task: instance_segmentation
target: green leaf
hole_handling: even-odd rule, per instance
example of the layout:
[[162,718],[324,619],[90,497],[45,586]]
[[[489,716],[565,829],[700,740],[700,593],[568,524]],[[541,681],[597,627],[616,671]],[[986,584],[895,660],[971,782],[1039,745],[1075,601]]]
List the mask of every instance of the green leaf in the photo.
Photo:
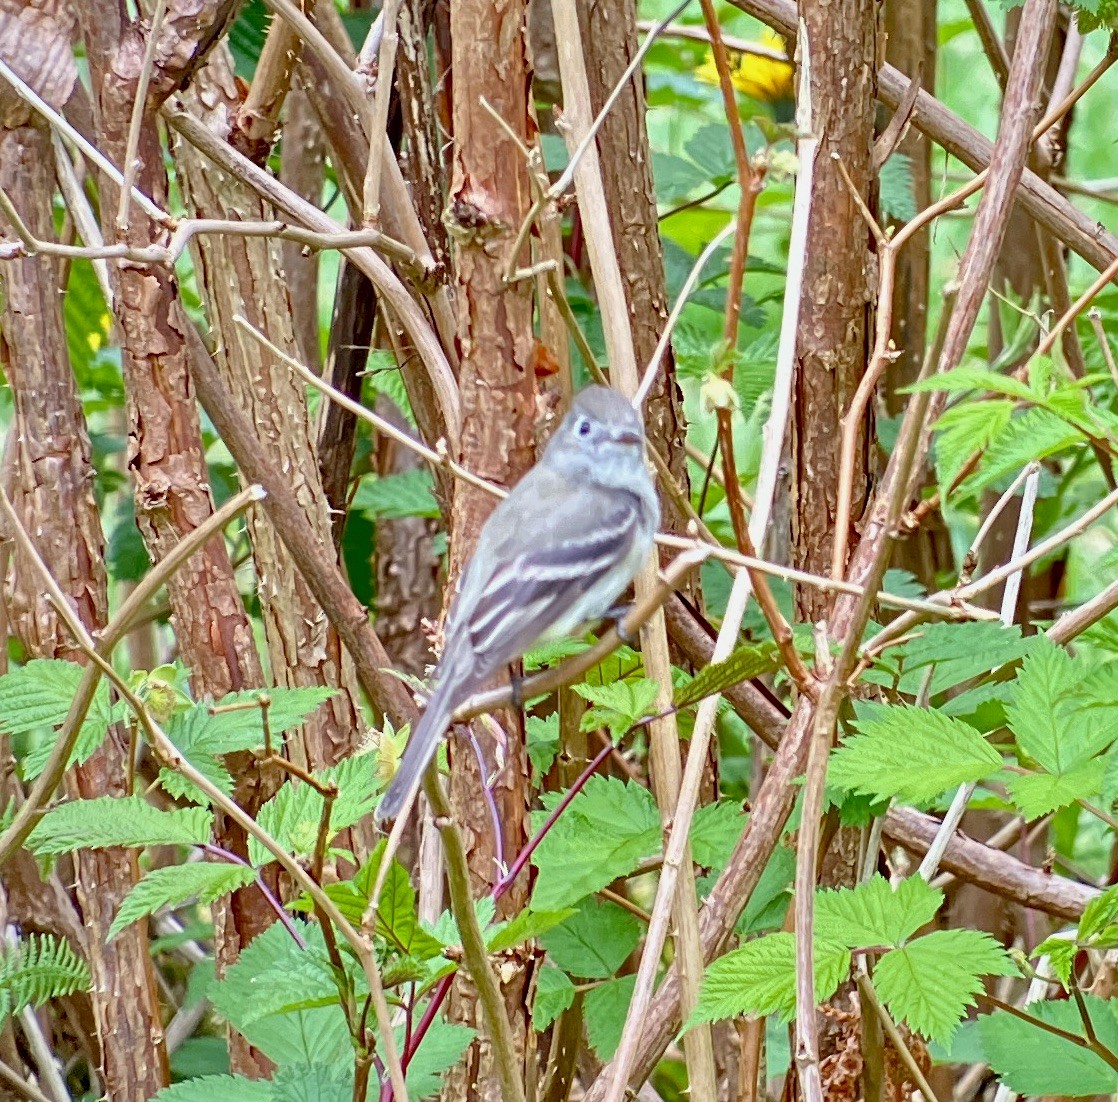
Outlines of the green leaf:
[[685,152],[705,174],[712,185],[736,178],[736,168],[733,158],[732,144],[726,123],[712,123],[698,127],[684,145]]
[[237,1075],[208,1075],[189,1079],[162,1089],[154,1097],[153,1102],[274,1102],[272,1083],[266,1080],[253,1080]]
[[1077,933],[1079,941],[1089,942],[1118,920],[1118,887],[1112,887],[1087,902],[1079,922]]
[[832,756],[827,779],[837,787],[881,798],[896,797],[908,802],[925,802],[961,784],[982,779],[1000,770],[1003,760],[978,731],[963,722],[936,711],[907,705],[875,707],[870,718],[859,719],[854,725],[860,734],[846,738]]
[[747,822],[747,817],[738,802],[733,800],[723,800],[705,805],[696,810],[691,827],[690,840],[693,859],[700,866],[719,870],[723,868],[744,830]]
[[72,662],[60,659],[32,659],[23,666],[14,669],[0,677],[0,730],[10,734],[26,733],[42,727],[58,727],[64,722],[83,675],[83,668]]
[[941,489],[945,494],[975,451],[984,449],[1008,425],[1016,404],[1007,398],[988,401],[964,403],[947,410],[937,421],[936,454],[937,475]]
[[682,709],[740,682],[774,671],[779,665],[778,651],[775,645],[765,643],[741,648],[735,651],[724,661],[708,665],[686,684],[676,690],[673,703],[677,709]]
[[532,1012],[533,1026],[537,1031],[544,1031],[566,1010],[573,1004],[576,992],[574,985],[568,976],[558,968],[545,964],[539,972],[534,1003]]
[[[167,724],[167,734],[181,751],[190,749],[214,755],[258,748],[264,746],[264,715],[266,710],[268,726],[273,738],[297,726],[337,693],[336,689],[325,687],[290,688],[274,687],[265,689],[250,689],[228,694],[211,707],[221,709],[215,714],[210,714],[210,704],[201,704],[174,714]],[[263,696],[269,701],[266,709],[258,703]]]
[[747,904],[736,931],[742,936],[780,927],[784,920],[791,894],[796,862],[795,852],[786,845],[779,845],[773,852]]
[[887,648],[882,659],[865,677],[878,684],[892,685],[895,681],[899,692],[914,696],[922,689],[930,667],[934,667],[928,690],[930,698],[934,698],[963,683],[1020,659],[1038,645],[1038,637],[1024,637],[1018,625],[1005,626],[995,622],[974,621],[962,623],[938,623],[920,626],[917,636],[900,646]]
[[956,393],[972,391],[991,392],[1025,402],[1037,402],[1041,397],[1024,383],[1010,375],[1006,375],[978,366],[960,366],[950,370],[937,374],[903,388],[905,393],[936,392]]
[[603,983],[589,991],[584,998],[584,1012],[587,1037],[592,1048],[599,1058],[604,1061],[611,1059],[617,1049],[637,978],[634,974]]
[[1058,775],[1044,774],[1030,774],[1013,776],[1006,783],[1014,803],[1028,821],[1034,821],[1060,808],[1070,806],[1080,799],[1093,799],[1100,793],[1106,764],[1103,759],[1087,762]]
[[[0,677],[0,731],[12,735],[28,733],[47,728],[58,728],[63,725],[85,670],[75,663],[61,659],[34,659]],[[98,685],[68,762],[68,767],[86,762],[103,742],[111,721],[111,709],[108,683],[102,679]],[[56,742],[57,736],[36,742],[20,763],[24,779],[31,781],[40,775]]]
[[109,931],[110,940],[132,923],[164,906],[178,905],[196,896],[199,904],[207,905],[224,895],[252,883],[256,877],[256,870],[242,865],[201,861],[155,869],[134,885],[122,902]]
[[434,1021],[409,1064],[406,1076],[406,1084],[409,1094],[415,1098],[427,1098],[438,1094],[443,1086],[442,1074],[457,1063],[476,1035],[474,1030],[466,1026],[450,1023],[440,1018]]
[[653,151],[653,169],[657,199],[661,203],[671,203],[684,198],[701,185],[707,184],[708,176],[691,161],[660,151]]
[[640,923],[632,914],[613,903],[592,898],[585,899],[576,913],[544,936],[542,942],[554,963],[570,975],[588,979],[604,979],[614,975],[640,941],[642,930]]
[[382,476],[368,475],[362,479],[350,508],[368,513],[376,520],[400,519],[408,517],[438,518],[440,514],[438,503],[433,492],[433,478],[429,469],[422,467],[400,473]]
[[646,678],[628,681],[617,681],[603,685],[592,685],[584,683],[573,686],[575,692],[594,705],[583,714],[580,730],[591,731],[607,726],[615,740],[621,738],[638,720],[655,713],[659,687],[656,682]]
[[242,952],[237,961],[228,968],[223,979],[210,987],[209,996],[217,1012],[278,1066],[352,1061],[352,1047],[346,1021],[339,1004],[281,1013],[267,1013],[273,1007],[306,999],[309,992],[308,981],[330,982],[329,965],[318,928],[295,920],[297,928],[309,947],[302,950],[282,923],[275,923],[256,937]]
[[526,735],[528,756],[533,766],[542,774],[546,774],[551,767],[560,748],[559,713],[556,711],[543,718],[532,715],[526,716]]
[[510,921],[499,924],[495,930],[486,930],[486,948],[489,953],[503,952],[523,943],[540,937],[576,913],[572,908],[566,908],[561,910],[544,912],[527,909],[522,911]]
[[879,172],[879,204],[882,216],[906,222],[916,217],[917,209],[910,158],[906,154],[894,153],[886,159]]
[[[715,960],[704,973],[698,1003],[688,1025],[742,1015],[761,1016],[776,1014],[787,1021],[795,1012],[795,936],[785,931],[757,938]],[[829,999],[849,970],[851,956],[845,948],[817,943],[814,953],[815,993],[817,1002]]]
[[895,890],[883,876],[875,874],[871,879],[852,888],[824,889],[816,893],[815,910],[817,936],[828,942],[839,944],[851,949],[901,945],[919,929],[933,919],[943,902],[943,893],[933,888],[919,875],[900,881]]
[[[1024,1095],[1081,1097],[1095,1095],[1111,1095],[1118,1091],[1118,1073],[1095,1053],[1003,1011],[978,1018],[979,1032],[985,1057],[1007,1088]],[[1032,1002],[1025,1009],[1030,1016],[1085,1039],[1085,1031],[1075,1003],[1071,1000]],[[1118,1052],[1118,1021],[1115,1001],[1104,1002],[1093,996],[1086,996],[1085,1000],[1096,1035],[1111,1052]]]
[[1071,975],[1075,959],[1080,951],[1080,947],[1076,942],[1063,938],[1054,937],[1045,940],[1031,952],[1030,956],[1038,958],[1047,955],[1052,972],[1058,977],[1066,990],[1069,988]]
[[30,934],[12,944],[0,940],[0,1023],[30,1007],[38,1007],[49,999],[89,990],[91,981],[87,965],[66,941],[47,934]]
[[352,1102],[354,1090],[354,1077],[352,1063],[347,1066],[313,1065],[298,1064],[279,1068],[273,1080],[273,1102]]
[[967,1008],[975,1005],[975,997],[983,988],[981,977],[985,975],[1017,975],[1017,970],[1005,950],[989,935],[975,930],[955,929],[936,931],[885,954],[874,968],[873,983],[893,1015],[927,1038],[942,1042],[948,1038],[965,1015]]
[[[642,859],[659,851],[661,843],[660,818],[650,793],[639,784],[594,775],[573,800],[535,851],[532,860],[539,872],[532,898],[532,906],[538,910],[558,910],[571,905],[634,870]],[[545,811],[534,816],[533,828],[538,829],[546,815],[563,797],[561,793],[548,793],[542,799]]]
[[[257,817],[260,825],[290,853],[306,857],[313,855],[325,806],[324,796],[308,783],[292,781],[286,784],[262,807]],[[340,831],[354,824],[373,810],[376,794],[381,786],[376,752],[368,751],[343,760],[338,765],[313,774],[321,784],[335,786],[338,792],[331,811],[328,838],[332,838]],[[260,867],[274,858],[256,839],[249,838],[249,859]]]
[[[428,960],[443,954],[444,943],[428,932],[419,923],[416,908],[416,897],[407,872],[399,861],[394,859],[385,880],[378,903],[376,933],[390,943],[397,951],[420,960]],[[326,885],[324,890],[351,923],[357,924],[361,922],[373,890],[387,843],[383,839],[353,879]],[[312,910],[312,901],[305,893],[296,900],[295,907],[302,910]]]
[[1073,446],[1085,443],[1083,434],[1046,409],[1033,408],[1012,419],[987,447],[978,473],[970,477],[960,489],[961,494],[972,495],[1006,475],[1017,473],[1029,462],[1059,453]]
[[27,847],[37,854],[67,853],[80,849],[186,844],[200,845],[210,840],[212,828],[212,814],[200,808],[179,809],[168,811],[159,810],[138,795],[117,798],[109,797],[71,801],[52,808],[41,819],[28,838]]
[[1020,748],[1050,773],[1057,774],[1070,770],[1105,747],[1104,739],[1113,740],[1113,736],[1098,733],[1098,724],[1089,716],[1082,715],[1077,690],[1082,677],[1082,667],[1066,650],[1046,639],[1024,660],[1011,701],[1007,707],[1007,720]]

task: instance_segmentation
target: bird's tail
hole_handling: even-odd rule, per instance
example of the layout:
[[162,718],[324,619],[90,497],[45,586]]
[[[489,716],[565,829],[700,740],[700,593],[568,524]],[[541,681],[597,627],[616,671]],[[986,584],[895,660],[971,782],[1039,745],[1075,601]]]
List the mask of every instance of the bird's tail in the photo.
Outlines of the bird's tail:
[[376,810],[376,820],[383,821],[396,818],[421,782],[422,776],[435,754],[455,709],[473,690],[473,680],[467,671],[458,671],[452,668],[444,671],[419,722],[410,736],[397,771]]

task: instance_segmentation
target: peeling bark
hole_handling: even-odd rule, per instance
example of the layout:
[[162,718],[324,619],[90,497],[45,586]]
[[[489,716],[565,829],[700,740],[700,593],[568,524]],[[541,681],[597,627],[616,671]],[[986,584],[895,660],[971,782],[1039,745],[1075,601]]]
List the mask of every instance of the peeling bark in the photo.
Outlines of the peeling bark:
[[[804,268],[791,418],[793,566],[818,574],[830,573],[838,485],[841,420],[865,371],[870,330],[870,306],[876,283],[875,262],[870,250],[870,233],[831,154],[838,154],[861,197],[866,198],[872,191],[871,154],[879,43],[876,0],[837,3],[832,0],[805,0],[801,7],[810,49],[814,129],[820,141],[811,200],[811,227]],[[867,492],[870,428],[863,424],[853,472],[852,526],[856,526]],[[833,596],[809,586],[797,589],[797,616],[812,623],[826,616],[833,602]]]
[[[15,398],[13,503],[34,543],[86,628],[94,633],[106,623],[108,604],[103,535],[92,489],[91,447],[68,358],[61,308],[59,264],[44,256],[13,260],[0,267],[4,304],[0,327],[0,361]],[[153,967],[148,949],[146,923],[133,924],[110,943],[107,933],[120,903],[139,878],[135,852],[118,849],[80,850],[75,856],[77,902],[85,928],[84,948],[92,978],[92,1002],[105,1089],[109,1098],[140,1102],[166,1085],[169,1073]],[[54,194],[50,135],[35,124],[0,131],[0,182],[35,235],[48,238],[53,231],[50,197]],[[10,623],[29,656],[85,662],[56,611],[48,604],[34,567],[17,552],[13,559]],[[100,749],[66,777],[70,795],[86,798],[124,795],[128,743],[114,726]]]

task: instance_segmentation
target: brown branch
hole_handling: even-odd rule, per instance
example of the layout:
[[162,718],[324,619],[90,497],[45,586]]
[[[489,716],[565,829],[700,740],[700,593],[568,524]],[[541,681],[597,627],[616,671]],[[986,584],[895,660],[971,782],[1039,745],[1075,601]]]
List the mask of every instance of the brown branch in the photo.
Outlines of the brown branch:
[[[1055,188],[1026,168],[1017,184],[1017,199],[1028,213],[1092,266],[1101,271],[1118,255],[1118,238],[1073,206]],[[926,92],[920,91],[913,109],[912,122],[915,127],[975,172],[989,168],[994,144]],[[730,0],[734,5],[788,37],[796,35],[796,8],[789,0]],[[894,109],[903,101],[911,81],[890,64],[879,70],[877,90],[881,102]]]

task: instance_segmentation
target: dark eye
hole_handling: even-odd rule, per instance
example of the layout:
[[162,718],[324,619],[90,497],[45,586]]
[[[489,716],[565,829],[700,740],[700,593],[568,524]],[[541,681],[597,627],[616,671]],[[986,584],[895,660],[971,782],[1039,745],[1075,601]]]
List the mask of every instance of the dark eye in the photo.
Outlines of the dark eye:
[[584,437],[589,436],[591,429],[590,421],[584,417],[577,420],[575,428],[578,435]]

